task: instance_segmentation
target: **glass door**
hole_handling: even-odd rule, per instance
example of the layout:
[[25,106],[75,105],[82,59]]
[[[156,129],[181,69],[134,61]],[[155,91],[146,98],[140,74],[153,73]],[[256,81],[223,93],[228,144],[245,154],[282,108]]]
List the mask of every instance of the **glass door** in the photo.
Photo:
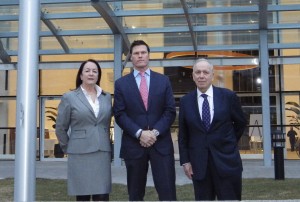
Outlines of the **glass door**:
[[41,117],[40,124],[40,132],[38,137],[37,138],[37,146],[38,156],[40,156],[41,161],[62,161],[66,160],[66,155],[63,154],[60,148],[55,132],[56,121],[57,115],[57,111],[60,100],[60,96],[41,96],[40,99],[41,106],[40,117]]
[[10,96],[6,97],[1,97],[0,100],[0,160],[4,159],[7,160],[13,160],[15,157],[15,149],[16,131],[16,127],[15,129],[16,123],[15,119],[16,109],[16,97]]

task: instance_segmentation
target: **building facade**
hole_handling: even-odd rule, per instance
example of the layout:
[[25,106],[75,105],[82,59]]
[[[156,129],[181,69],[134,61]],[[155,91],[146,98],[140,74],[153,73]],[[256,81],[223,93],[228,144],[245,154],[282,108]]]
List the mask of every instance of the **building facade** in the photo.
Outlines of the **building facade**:
[[[248,126],[239,144],[242,157],[259,159],[272,158],[271,133],[276,129],[286,133],[292,125],[300,137],[300,25],[298,16],[300,15],[300,2],[295,0],[270,0],[266,1],[252,0],[215,0],[211,1],[195,0],[191,1],[185,0],[122,1],[72,0],[41,0],[39,36],[37,40],[39,44],[38,59],[39,57],[37,103],[36,144],[37,158],[44,161],[64,160],[55,149],[57,142],[54,129],[58,104],[63,93],[75,88],[75,77],[81,62],[90,58],[97,59],[103,70],[101,84],[103,89],[113,94],[114,82],[118,77],[131,71],[132,65],[128,58],[128,49],[131,42],[137,39],[145,40],[150,46],[151,69],[169,76],[172,85],[177,106],[182,96],[195,88],[191,75],[191,67],[197,58],[208,58],[215,66],[215,74],[214,85],[231,89],[240,97],[243,109],[248,120]],[[20,5],[18,0],[1,0],[0,6],[0,159],[15,159],[17,81],[22,75],[18,75],[18,48],[20,35],[19,28]],[[114,142],[115,158],[118,159],[120,133],[112,120],[111,137]],[[290,144],[286,136],[285,159],[299,159],[298,153],[290,151]],[[172,130],[175,152],[175,157],[178,157],[177,141],[178,123],[177,118],[173,125]]]

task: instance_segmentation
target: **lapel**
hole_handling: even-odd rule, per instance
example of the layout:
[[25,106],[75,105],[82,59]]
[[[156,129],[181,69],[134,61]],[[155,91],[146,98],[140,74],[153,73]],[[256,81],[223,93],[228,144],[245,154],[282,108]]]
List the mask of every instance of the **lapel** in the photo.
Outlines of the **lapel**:
[[99,111],[97,117],[98,122],[100,119],[101,121],[102,116],[103,118],[104,113],[102,113],[104,109],[104,105],[107,103],[104,101],[104,94],[103,96],[102,92],[98,98],[99,104]]
[[223,116],[220,114],[220,110],[222,106],[222,102],[223,98],[222,93],[220,90],[221,89],[214,86],[213,87],[213,94],[214,110],[214,114],[212,122],[210,128],[212,128],[215,124],[216,117],[221,116]]
[[154,90],[158,88],[156,87],[160,85],[159,81],[156,76],[157,76],[156,73],[157,72],[155,72],[151,70],[150,71],[150,83],[149,81],[150,85],[148,99],[148,111],[151,106],[153,95],[156,90]]
[[192,93],[192,101],[191,105],[192,103],[191,109],[194,111],[196,111],[196,122],[199,123],[200,123],[201,127],[203,127],[204,130],[205,128],[205,127],[202,121],[202,120],[199,110],[199,106],[197,94],[197,90],[194,90]]
[[76,95],[78,98],[82,103],[82,104],[90,110],[93,116],[94,117],[95,117],[94,112],[86,97],[85,96],[80,87],[75,90],[76,94]]

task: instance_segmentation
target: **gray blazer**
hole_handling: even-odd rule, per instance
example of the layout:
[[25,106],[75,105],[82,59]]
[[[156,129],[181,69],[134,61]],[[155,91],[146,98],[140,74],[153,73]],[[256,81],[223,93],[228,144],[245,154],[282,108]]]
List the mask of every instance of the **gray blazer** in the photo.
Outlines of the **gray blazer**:
[[[94,112],[92,108],[81,89],[82,88],[77,88],[76,90],[68,92],[63,95],[60,103],[58,107],[58,114],[56,124],[56,134],[61,146],[64,153],[71,154],[80,154],[89,153],[101,150],[102,151],[111,151],[110,140],[109,136],[112,113],[111,95],[108,93],[102,92],[98,99],[99,99],[100,108],[97,118],[95,117]],[[70,131],[68,131],[70,127]]]

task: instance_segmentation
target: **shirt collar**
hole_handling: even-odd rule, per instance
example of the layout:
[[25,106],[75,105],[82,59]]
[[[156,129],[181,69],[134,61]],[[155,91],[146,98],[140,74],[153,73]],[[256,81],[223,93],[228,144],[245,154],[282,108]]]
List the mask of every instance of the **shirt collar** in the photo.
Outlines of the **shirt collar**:
[[[138,76],[140,71],[139,71],[135,69],[134,68],[134,72],[133,73],[135,78]],[[150,76],[150,70],[148,67],[147,70],[145,72],[146,75]]]
[[213,97],[213,88],[211,84],[210,86],[206,92],[204,93],[202,93],[197,87],[197,97],[199,97],[203,94],[209,95],[207,96],[209,97]]
[[[102,88],[100,86],[96,85],[95,84],[95,88],[97,93],[97,97],[99,97],[100,96],[102,92]],[[80,86],[85,96],[88,96],[88,94],[86,90],[81,86],[83,85]]]

